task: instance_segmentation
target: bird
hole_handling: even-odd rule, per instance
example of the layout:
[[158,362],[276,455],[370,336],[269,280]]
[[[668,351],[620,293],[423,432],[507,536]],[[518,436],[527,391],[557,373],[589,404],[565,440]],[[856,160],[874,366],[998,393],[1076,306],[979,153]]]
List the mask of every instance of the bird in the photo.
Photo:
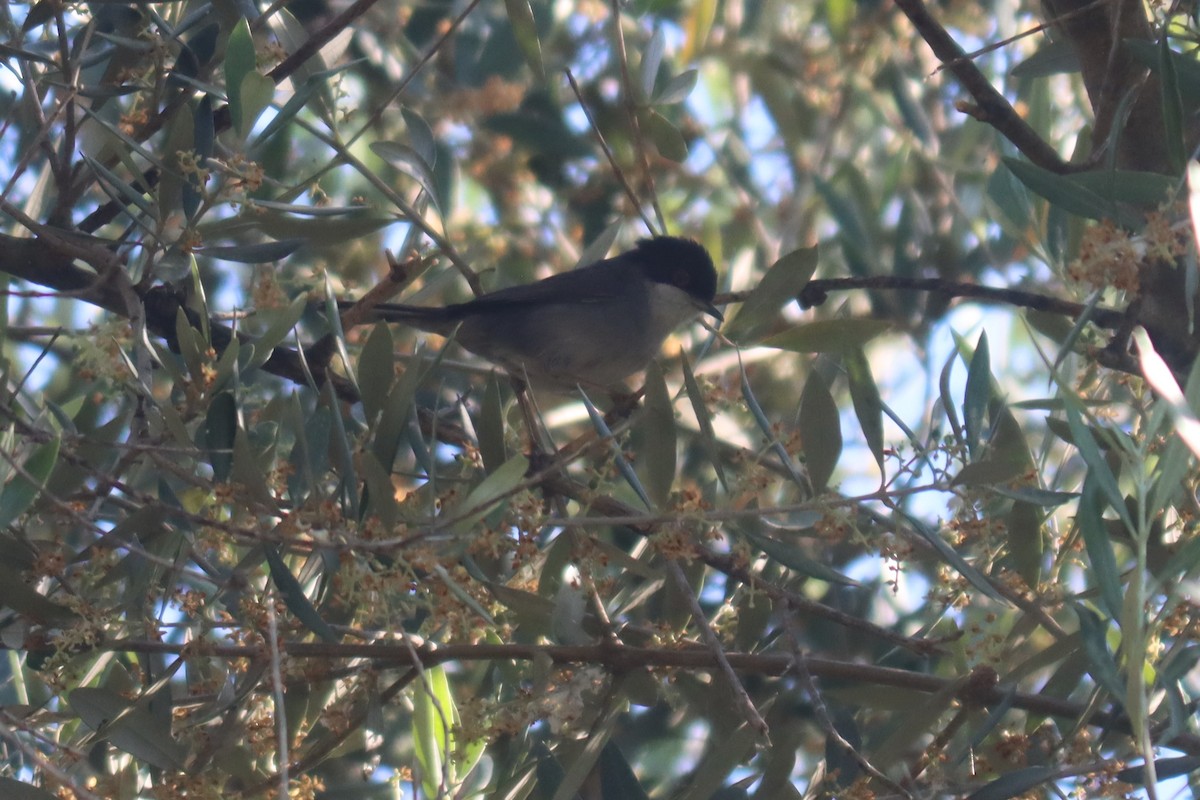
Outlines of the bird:
[[646,368],[670,332],[703,313],[723,322],[723,314],[713,305],[718,275],[708,250],[692,239],[670,236],[656,236],[639,240],[633,249],[604,260],[528,284],[502,289],[463,303],[444,306],[418,306],[386,303],[373,306],[369,316],[452,338],[465,349],[503,368],[515,379],[538,390],[569,392],[577,388],[619,391],[626,378]]

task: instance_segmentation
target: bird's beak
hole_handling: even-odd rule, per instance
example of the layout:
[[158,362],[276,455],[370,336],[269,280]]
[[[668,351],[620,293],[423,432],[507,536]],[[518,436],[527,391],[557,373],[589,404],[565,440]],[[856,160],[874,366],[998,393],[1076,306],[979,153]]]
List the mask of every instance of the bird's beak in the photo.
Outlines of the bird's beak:
[[700,307],[702,313],[712,316],[722,324],[724,321],[724,317],[721,311],[709,302],[708,304],[701,304]]

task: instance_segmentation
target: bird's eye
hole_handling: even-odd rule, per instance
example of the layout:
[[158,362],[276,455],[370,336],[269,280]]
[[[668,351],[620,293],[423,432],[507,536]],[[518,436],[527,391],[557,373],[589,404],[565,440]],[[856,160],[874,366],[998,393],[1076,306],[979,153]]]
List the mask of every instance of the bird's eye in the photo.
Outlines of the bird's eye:
[[674,285],[681,288],[686,287],[690,282],[690,275],[686,270],[680,269],[674,270],[673,281]]

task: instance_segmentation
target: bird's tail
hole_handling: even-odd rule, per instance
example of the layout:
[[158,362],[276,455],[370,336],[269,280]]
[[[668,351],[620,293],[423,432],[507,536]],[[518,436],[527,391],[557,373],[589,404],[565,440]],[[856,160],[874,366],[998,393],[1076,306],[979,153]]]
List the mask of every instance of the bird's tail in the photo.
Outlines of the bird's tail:
[[[367,313],[367,319],[402,323],[428,332],[441,333],[450,332],[459,320],[444,307],[429,307],[390,303],[382,303],[371,307]],[[339,311],[344,312],[356,306],[356,301],[338,300]]]

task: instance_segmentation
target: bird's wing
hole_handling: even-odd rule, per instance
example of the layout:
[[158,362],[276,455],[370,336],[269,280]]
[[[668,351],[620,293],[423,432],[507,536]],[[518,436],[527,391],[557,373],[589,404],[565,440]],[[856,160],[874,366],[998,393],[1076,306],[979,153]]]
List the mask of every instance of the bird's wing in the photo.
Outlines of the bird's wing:
[[[622,295],[631,288],[630,281],[637,279],[636,271],[619,256],[563,273],[559,273],[533,283],[501,289],[471,301],[452,307],[463,312],[480,313],[518,309],[532,305],[590,303],[605,301]],[[614,271],[620,273],[614,278]]]

